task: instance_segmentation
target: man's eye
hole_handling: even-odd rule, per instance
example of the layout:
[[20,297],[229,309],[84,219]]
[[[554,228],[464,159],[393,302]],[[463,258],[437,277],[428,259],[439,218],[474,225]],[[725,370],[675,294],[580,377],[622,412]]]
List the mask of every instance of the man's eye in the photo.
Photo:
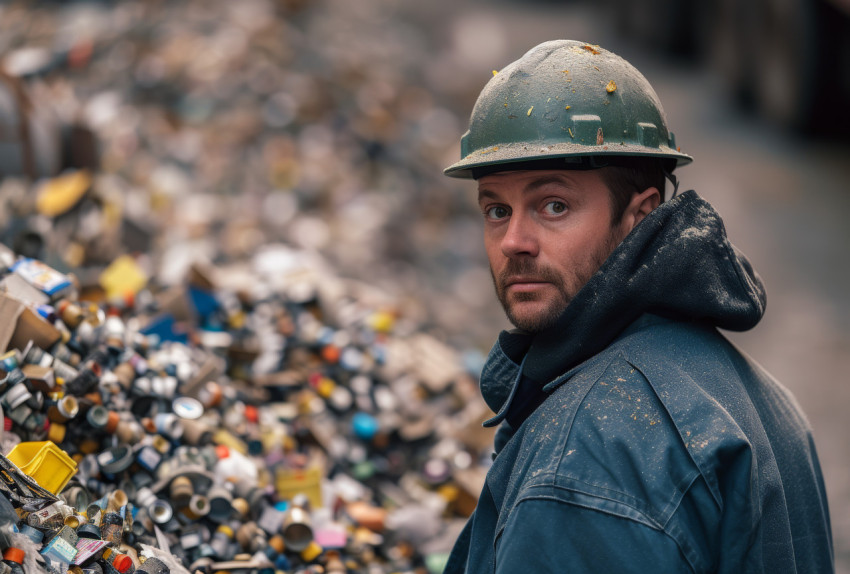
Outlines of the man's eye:
[[564,202],[558,201],[549,201],[544,207],[544,211],[548,214],[553,215],[557,215],[562,213],[567,210],[567,206]]
[[488,208],[484,212],[485,216],[489,219],[496,220],[501,219],[509,215],[508,209],[503,206],[493,206]]

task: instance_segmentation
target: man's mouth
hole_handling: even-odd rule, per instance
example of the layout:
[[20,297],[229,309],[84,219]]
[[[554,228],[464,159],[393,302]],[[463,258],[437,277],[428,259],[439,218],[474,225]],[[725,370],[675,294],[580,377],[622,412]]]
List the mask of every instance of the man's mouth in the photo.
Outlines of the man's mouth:
[[535,277],[521,276],[519,277],[512,277],[505,281],[505,289],[510,289],[523,291],[536,289],[543,285],[550,283],[543,278]]

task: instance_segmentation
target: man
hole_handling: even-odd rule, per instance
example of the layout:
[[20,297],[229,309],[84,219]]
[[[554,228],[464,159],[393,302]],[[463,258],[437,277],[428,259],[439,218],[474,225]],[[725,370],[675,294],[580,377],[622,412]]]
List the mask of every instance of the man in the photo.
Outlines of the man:
[[477,179],[485,242],[498,297],[517,330],[500,334],[480,377],[483,396],[497,415],[484,424],[501,425],[496,436],[496,453],[476,510],[454,547],[445,572],[492,573],[549,572],[641,572],[818,573],[834,571],[831,533],[824,484],[808,423],[791,394],[731,344],[716,329],[747,330],[757,325],[765,309],[763,284],[746,259],[728,242],[722,222],[711,206],[691,190],[664,201],[665,176],[692,159],[677,150],[656,96],[647,81],[629,63],[597,46],[571,41],[551,41],[536,47],[493,77],[480,94],[461,145],[461,160],[446,170],[448,176]]

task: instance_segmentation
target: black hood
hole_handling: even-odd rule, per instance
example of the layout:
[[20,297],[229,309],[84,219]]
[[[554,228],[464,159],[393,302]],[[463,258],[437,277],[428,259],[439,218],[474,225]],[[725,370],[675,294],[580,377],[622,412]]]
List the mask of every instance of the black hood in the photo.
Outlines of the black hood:
[[661,205],[647,216],[612,253],[598,271],[579,292],[554,326],[533,336],[515,332],[502,332],[499,340],[502,350],[518,363],[525,350],[523,375],[544,384],[607,347],[618,334],[642,314],[650,313],[680,320],[706,322],[724,329],[742,331],[752,328],[759,322],[765,310],[765,294],[762,282],[746,258],[728,241],[722,220],[712,206],[690,190]]

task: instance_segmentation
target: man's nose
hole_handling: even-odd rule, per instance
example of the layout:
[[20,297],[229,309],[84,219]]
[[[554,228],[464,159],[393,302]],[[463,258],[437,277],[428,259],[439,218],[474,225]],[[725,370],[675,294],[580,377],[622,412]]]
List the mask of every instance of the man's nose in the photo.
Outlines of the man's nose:
[[511,217],[506,232],[502,239],[501,246],[503,254],[507,257],[514,257],[523,255],[532,257],[537,256],[539,249],[539,244],[535,229],[534,222],[527,216],[515,213]]

